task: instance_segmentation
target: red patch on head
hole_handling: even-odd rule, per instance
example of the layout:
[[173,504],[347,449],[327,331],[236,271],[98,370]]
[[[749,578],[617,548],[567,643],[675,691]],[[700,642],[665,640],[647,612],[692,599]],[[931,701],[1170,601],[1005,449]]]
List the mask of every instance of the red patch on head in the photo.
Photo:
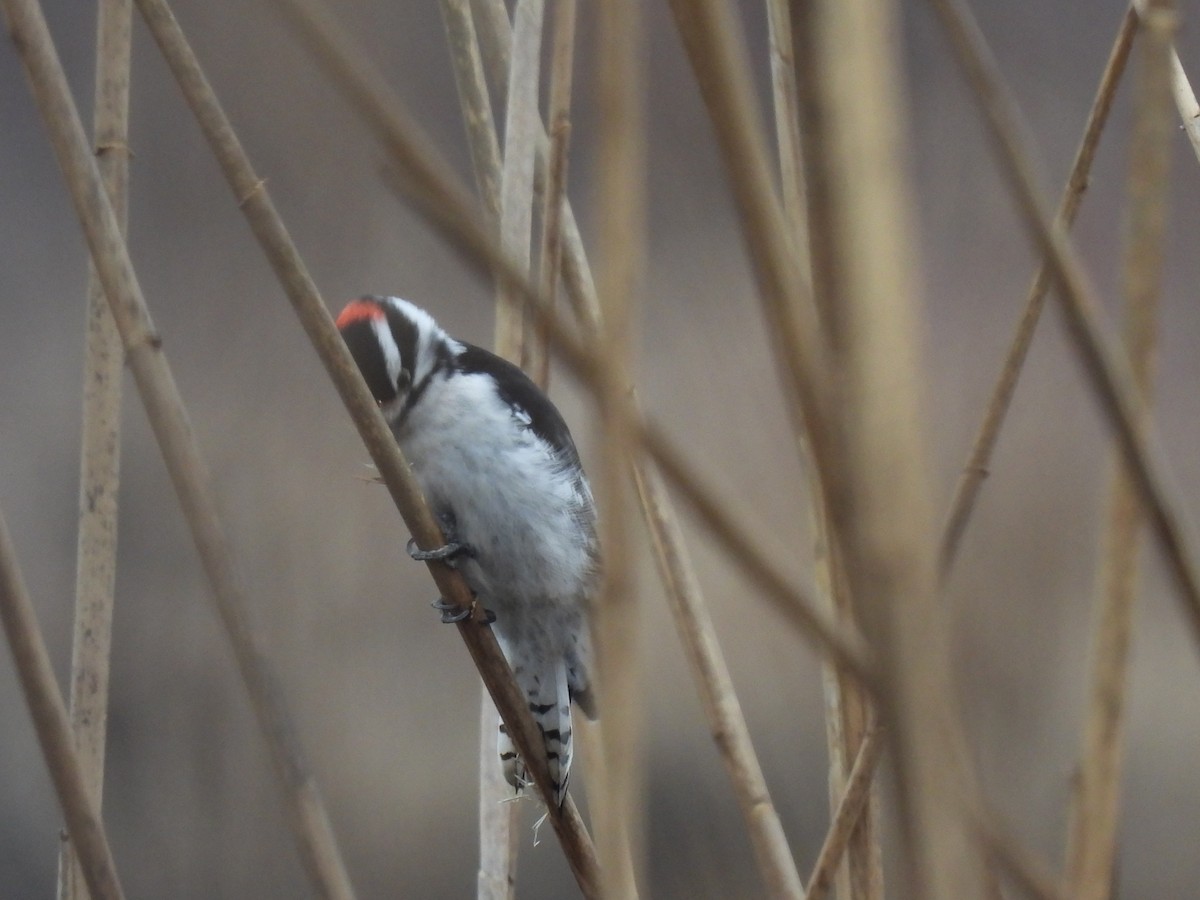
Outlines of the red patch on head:
[[363,298],[354,300],[348,303],[338,316],[336,320],[336,326],[340,330],[355,322],[364,320],[369,321],[384,319],[386,314],[377,301]]

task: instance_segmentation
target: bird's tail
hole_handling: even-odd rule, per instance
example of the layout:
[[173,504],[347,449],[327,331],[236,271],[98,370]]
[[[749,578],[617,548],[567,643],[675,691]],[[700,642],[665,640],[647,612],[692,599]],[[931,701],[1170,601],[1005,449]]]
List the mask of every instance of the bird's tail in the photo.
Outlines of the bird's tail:
[[[533,720],[538,726],[544,740],[556,805],[561,805],[566,793],[572,759],[571,697],[565,662],[559,661],[556,666],[534,674],[519,667],[514,672],[519,685],[526,695]],[[502,721],[499,726],[498,749],[506,780],[519,792],[532,781]]]

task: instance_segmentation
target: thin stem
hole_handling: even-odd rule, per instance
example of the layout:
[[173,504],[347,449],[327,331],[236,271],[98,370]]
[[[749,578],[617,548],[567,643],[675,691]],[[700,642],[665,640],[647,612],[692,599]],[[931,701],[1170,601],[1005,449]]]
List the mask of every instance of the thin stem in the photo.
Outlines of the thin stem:
[[815,77],[805,81],[822,120],[811,136],[822,152],[807,153],[809,193],[825,199],[810,222],[810,233],[823,235],[822,256],[813,255],[824,309],[837,311],[836,325],[828,323],[839,366],[838,422],[830,424],[834,466],[822,472],[836,538],[860,620],[878,660],[877,698],[895,765],[904,865],[911,895],[942,900],[981,896],[986,886],[982,860],[961,818],[960,797],[975,791],[952,688],[949,623],[936,601],[936,572],[915,336],[916,309],[910,200],[901,162],[904,139],[894,6],[874,0],[825,0],[807,5],[796,26],[809,37]]
[[[0,511],[0,616],[46,764],[48,768],[84,878],[93,900],[121,900],[123,895],[103,824],[75,748],[68,714],[54,677],[52,665],[21,575],[5,518]],[[18,8],[18,0],[3,0],[10,27],[19,44],[23,43],[34,26],[26,17],[30,12]]]
[[[1137,495],[1118,458],[1114,462],[1110,485],[1108,522],[1102,546],[1093,640],[1093,672],[1090,687],[1082,758],[1072,812],[1067,867],[1071,895],[1082,900],[1108,900],[1114,884],[1128,671],[1143,515]],[[1172,126],[1170,46],[1177,21],[1169,2],[1156,2],[1144,13],[1128,185],[1130,230],[1125,256],[1125,342],[1138,390],[1144,400],[1139,429],[1149,420],[1167,215],[1167,189]]]
[[652,542],[655,558],[712,735],[738,801],[757,864],[770,898],[799,898],[805,894],[782,824],[772,801],[713,622],[679,526],[659,474],[642,458],[633,465],[633,474]]
[[1053,225],[1035,181],[1019,112],[984,39],[968,8],[958,0],[929,0],[950,39],[956,58],[968,79],[986,121],[1006,179],[1035,245],[1049,262],[1073,346],[1079,354],[1093,392],[1116,439],[1159,546],[1164,554],[1188,623],[1200,650],[1200,568],[1196,561],[1194,532],[1176,503],[1165,476],[1167,469],[1154,427],[1138,428],[1140,403],[1126,357],[1100,326],[1100,313],[1094,292],[1066,233]]
[[637,897],[635,870],[641,861],[643,776],[640,734],[643,709],[637,634],[641,613],[634,588],[626,460],[631,459],[634,439],[629,402],[633,308],[641,286],[645,237],[645,125],[642,101],[642,32],[637,0],[610,0],[600,7],[596,39],[598,109],[605,126],[600,133],[597,195],[600,199],[598,241],[601,261],[598,283],[603,325],[598,335],[602,362],[597,394],[603,427],[599,479],[600,534],[604,557],[602,586],[592,610],[600,681],[599,706],[604,715],[601,735],[605,780],[592,795],[598,850],[601,856],[606,897]]
[[353,896],[316,786],[303,755],[277,679],[246,616],[248,600],[215,505],[209,474],[200,454],[186,412],[151,319],[62,70],[35,0],[5,0],[14,36],[28,70],[33,91],[73,201],[127,355],[128,362],[211,586],[220,620],[229,638],[284,794],[288,817],[308,876],[323,897],[346,898]]
[[[70,686],[70,714],[77,752],[94,808],[102,807],[112,625],[116,573],[121,387],[124,359],[120,338],[94,268],[89,268],[81,446],[79,517],[74,628]],[[103,0],[98,5],[94,130],[97,161],[113,208],[123,232],[127,222],[128,126],[132,6],[129,0]],[[84,880],[69,839],[60,846],[58,895],[61,900],[87,900]]]
[[[1048,261],[1039,266],[1028,290],[1024,308],[968,457],[964,465],[943,527],[939,553],[939,569],[943,580],[952,568],[981,487],[988,473],[992,456],[1043,309],[1052,276]],[[1108,120],[1117,88],[1124,73],[1138,24],[1138,18],[1131,6],[1123,16],[1098,87],[1056,214],[1055,227],[1066,231],[1073,223],[1089,182],[1091,169],[1103,130]]]
[[[576,23],[576,0],[560,0],[555,5],[548,116],[550,144],[543,197],[539,277],[538,282],[540,291],[550,308],[554,306],[561,267],[569,140],[570,136],[570,111]],[[522,361],[540,385],[549,380],[549,335],[543,327],[537,325],[526,339]]]
[[805,900],[819,900],[825,896],[831,886],[842,857],[871,796],[873,776],[884,745],[879,727],[873,723],[867,727],[847,777],[828,832],[820,850],[810,878]]
[[[514,11],[514,34],[506,111],[505,142],[501,183],[501,248],[517,270],[528,279],[531,260],[535,146],[543,128],[537,106],[544,11],[544,0],[519,0]],[[497,304],[498,312],[496,342],[499,354],[520,363],[524,341],[525,315],[519,296],[520,289],[501,277],[498,281]]]

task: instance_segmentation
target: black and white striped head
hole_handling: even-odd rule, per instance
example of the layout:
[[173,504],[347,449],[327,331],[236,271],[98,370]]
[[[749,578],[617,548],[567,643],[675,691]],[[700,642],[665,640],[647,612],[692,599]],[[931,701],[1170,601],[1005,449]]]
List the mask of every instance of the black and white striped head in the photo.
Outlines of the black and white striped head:
[[436,374],[445,370],[464,347],[446,334],[428,313],[407,301],[393,297],[364,296],[348,303],[337,318],[336,323],[370,390],[389,423],[396,424],[420,397]]

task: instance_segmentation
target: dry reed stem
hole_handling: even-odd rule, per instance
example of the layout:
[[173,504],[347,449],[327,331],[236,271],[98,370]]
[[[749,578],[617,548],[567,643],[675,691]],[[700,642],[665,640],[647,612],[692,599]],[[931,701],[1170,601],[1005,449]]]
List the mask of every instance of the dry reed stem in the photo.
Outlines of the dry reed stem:
[[819,900],[825,896],[831,886],[841,859],[849,844],[872,793],[873,776],[884,746],[880,728],[872,722],[866,730],[853,763],[844,781],[844,787],[832,816],[831,824],[818,855],[804,900]]
[[[595,285],[570,201],[564,196],[561,212],[562,220],[561,239],[563,247],[562,274],[577,317],[594,331],[598,328],[599,314]],[[473,0],[485,64],[495,90],[502,93],[506,92],[511,53],[512,31],[504,0]],[[535,174],[535,187],[544,194],[548,192],[544,182],[548,179],[550,141],[547,136],[538,140]]]
[[[983,482],[988,473],[992,456],[1043,309],[1052,276],[1047,261],[1039,266],[1028,290],[1023,310],[967,459],[963,466],[943,527],[939,551],[939,570],[944,580],[950,572]],[[1070,230],[1088,185],[1091,168],[1120,81],[1124,73],[1138,25],[1138,18],[1131,5],[1123,17],[1098,86],[1056,213],[1055,228]]]
[[[97,804],[92,799],[93,792],[75,749],[70,722],[18,563],[5,518],[0,511],[0,615],[26,702],[33,720],[39,744],[63,812],[69,837],[74,846],[77,860],[93,900],[120,900],[123,895]],[[14,39],[28,60],[23,48],[33,25],[26,17],[28,13],[17,8],[21,0],[5,0],[4,4]]]
[[[421,548],[438,547],[445,542],[396,443],[377,408],[268,195],[262,181],[257,177],[174,17],[163,0],[138,0],[138,5],[160,49],[181,88],[250,225],[342,399],[400,513]],[[457,627],[543,797],[553,796],[542,741],[491,630],[485,626],[483,609],[476,609],[474,616]],[[561,808],[551,806],[551,821],[584,894],[592,897],[596,880],[594,852],[574,805],[568,799]],[[442,563],[428,565],[443,596],[452,603],[473,607],[470,591],[457,573]]]
[[[498,223],[500,218],[501,155],[472,13],[468,0],[442,0],[441,7],[478,191],[489,221]],[[479,756],[480,787],[478,817],[480,836],[479,869],[477,875],[477,895],[480,900],[511,900],[515,896],[519,842],[517,828],[518,806],[509,802],[511,791],[497,762],[496,709],[487,688],[482,687],[480,707]],[[505,322],[506,309],[497,304],[495,336],[498,353],[501,336],[513,329]]]
[[162,342],[151,321],[127,251],[50,38],[34,0],[5,0],[37,101],[121,337],[136,384],[212,588],[218,614],[228,636],[283,790],[287,813],[308,876],[322,896],[344,898],[352,896],[320,798],[295,735],[277,679],[244,613],[249,604],[217,512],[208,473],[201,457],[181,399],[161,347]]
[[[496,223],[502,233],[500,189],[502,165],[495,124],[471,9],[467,0],[442,0],[441,6],[476,183],[488,221]],[[480,849],[477,889],[478,900],[511,900],[515,895],[519,846],[517,827],[518,805],[510,802],[512,792],[497,761],[497,712],[487,687],[481,689],[479,748],[479,809]],[[518,315],[515,326],[508,321],[517,310],[501,303],[498,289],[494,337],[497,352],[511,360],[519,356],[520,347],[504,347],[505,335],[520,334],[521,324]]]
[[[520,272],[528,278],[533,234],[535,146],[543,130],[538,109],[541,49],[544,15],[544,0],[518,0],[514,13],[513,48],[506,106],[505,144],[502,164],[500,241],[502,250]],[[497,352],[519,364],[524,343],[525,315],[518,289],[502,277],[498,279],[496,333]]]
[[469,0],[442,0],[440,4],[454,71],[457,90],[463,115],[477,188],[490,222],[498,222],[500,217],[500,197],[501,159],[495,123]]
[[[539,257],[539,289],[549,307],[554,307],[562,261],[563,225],[570,130],[570,116],[576,23],[576,0],[558,0],[555,6],[548,108],[549,134],[550,143],[543,194],[541,238]],[[535,382],[545,386],[549,379],[549,333],[535,322],[532,331],[527,333],[522,356],[522,366],[531,372]]]
[[817,77],[805,85],[821,114],[811,139],[823,152],[809,155],[809,189],[824,196],[823,220],[811,219],[810,231],[823,234],[822,278],[823,303],[837,311],[838,328],[832,332],[839,357],[841,428],[836,432],[839,490],[829,493],[830,513],[859,617],[878,658],[878,700],[895,762],[904,859],[911,895],[942,900],[981,896],[986,882],[981,859],[962,820],[960,797],[974,792],[952,686],[949,628],[938,604],[916,348],[913,251],[904,237],[912,232],[908,187],[903,177],[900,78],[896,55],[894,10],[885,2],[815,2],[806,16]]
[[[488,222],[498,223],[500,216],[501,156],[471,9],[467,0],[442,0],[441,7],[477,187]],[[480,794],[479,799],[480,857],[477,879],[477,896],[482,900],[511,900],[515,893],[519,841],[516,827],[518,810],[516,804],[505,802],[512,794],[497,762],[496,726],[497,712],[487,687],[481,689],[479,747]],[[511,329],[502,320],[503,310],[497,307],[496,340]]]
[[[823,668],[826,735],[829,757],[829,799],[831,815],[835,816],[840,808],[851,768],[860,756],[871,713],[866,689],[849,673],[828,660]],[[813,51],[813,30],[807,18],[810,9],[806,4],[797,11],[804,17],[792,24],[789,13],[777,12],[778,30],[785,30],[790,91],[776,90],[777,106],[791,106],[776,112],[781,142],[785,140],[784,122],[806,120],[800,145],[809,144],[803,157],[780,146],[780,161],[795,157],[794,165],[810,165],[819,172],[821,163],[806,158],[829,152],[824,142],[815,139],[823,127],[817,96],[811,88],[805,91],[801,108],[800,75],[807,89],[820,77]],[[816,466],[808,465],[814,540],[814,567],[821,594],[837,620],[852,626],[857,623],[831,516],[831,495]],[[844,866],[837,873],[837,895],[848,900],[877,900],[883,895],[883,864],[879,838],[877,793],[868,790],[859,821],[854,823]],[[831,210],[820,183],[809,197],[802,170],[792,177],[805,196],[785,201],[785,208],[798,208],[794,216],[803,216],[804,245],[799,250],[806,264],[805,273],[811,286],[813,262],[809,244],[819,253],[829,252],[829,245],[816,235],[809,235],[808,220],[829,222]],[[814,287],[814,296],[831,349],[830,358],[838,368],[839,345],[838,310],[833,307],[830,295]],[[779,0],[770,0],[772,11],[788,5]],[[786,191],[789,179],[786,169],[782,181]]]
[[1115,436],[1158,543],[1165,556],[1193,637],[1200,649],[1200,568],[1196,563],[1194,530],[1188,524],[1166,478],[1167,466],[1153,425],[1138,429],[1140,403],[1126,356],[1100,325],[1100,313],[1095,295],[1067,234],[1052,225],[1035,180],[1019,111],[968,8],[957,0],[930,0],[969,82],[989,128],[1007,182],[1037,248],[1049,260],[1070,335],[1104,415]]
[[645,247],[645,112],[643,107],[642,32],[637,0],[610,0],[599,8],[595,39],[597,104],[603,127],[598,140],[597,195],[599,199],[598,243],[600,260],[597,281],[603,324],[598,335],[602,363],[597,397],[601,419],[601,462],[598,483],[601,546],[605,555],[600,590],[592,609],[599,679],[598,705],[605,715],[600,732],[605,778],[590,795],[607,899],[637,897],[635,869],[642,863],[644,760],[640,735],[644,712],[638,633],[641,611],[636,596],[632,566],[631,513],[626,465],[635,450],[629,400],[633,307],[641,288]]
[[[1093,662],[1081,764],[1073,804],[1067,862],[1069,893],[1079,900],[1107,900],[1113,892],[1125,723],[1126,693],[1143,513],[1134,490],[1118,458],[1114,463],[1110,482],[1109,515],[1101,551],[1093,639]],[[1149,419],[1167,217],[1167,184],[1173,116],[1171,109],[1171,43],[1177,22],[1170,2],[1157,2],[1143,14],[1128,187],[1130,231],[1125,250],[1125,343],[1137,387],[1144,401],[1139,428]]]
[[[348,102],[405,171],[405,191],[417,183],[423,185],[415,208],[481,272],[499,271],[521,287],[524,298],[550,337],[558,356],[581,382],[595,390],[601,367],[595,352],[564,326],[536,290],[511,265],[471,211],[470,202],[440,159],[433,158],[428,138],[408,116],[394,94],[388,90],[338,24],[310,0],[277,0],[277,4]],[[669,438],[641,415],[632,414],[633,435],[744,573],[762,590],[765,598],[806,637],[866,681],[869,671],[866,650],[857,632],[840,626],[813,604],[805,592],[790,584],[772,560],[726,510]],[[580,258],[573,277],[571,266],[563,265],[566,284],[585,288],[586,259]],[[564,227],[565,264],[572,254],[569,227]]]
[[661,477],[642,457],[633,465],[633,475],[645,515],[658,568],[712,736],[733,787],[768,898],[799,898],[805,895],[779,816],[771,799],[713,623],[673,509],[669,505]]
[[807,294],[787,226],[773,187],[763,129],[740,24],[726,0],[671,0],[670,6],[713,125],[731,185],[781,378],[789,417],[799,433],[806,434],[813,464],[823,477],[830,464],[825,431],[828,371],[812,298]]
[[788,0],[766,0],[773,104],[777,152],[779,157],[780,185],[783,207],[801,278],[806,287],[811,290],[810,261],[808,251],[808,231],[797,91],[795,72],[793,32]]
[[[1173,43],[1169,49],[1170,80],[1172,96],[1182,121],[1183,127],[1195,154],[1200,160],[1200,108]],[[1133,5],[1140,17],[1144,16],[1147,8],[1147,0],[1134,0]]]
[[[124,356],[119,335],[94,268],[89,266],[81,439],[79,518],[74,626],[70,686],[70,715],[76,750],[94,809],[102,807],[113,607],[116,577],[120,438],[120,403]],[[94,136],[98,166],[123,233],[127,222],[128,126],[132,4],[127,0],[103,0],[98,4]],[[87,900],[83,875],[68,838],[60,843],[58,900]]]

